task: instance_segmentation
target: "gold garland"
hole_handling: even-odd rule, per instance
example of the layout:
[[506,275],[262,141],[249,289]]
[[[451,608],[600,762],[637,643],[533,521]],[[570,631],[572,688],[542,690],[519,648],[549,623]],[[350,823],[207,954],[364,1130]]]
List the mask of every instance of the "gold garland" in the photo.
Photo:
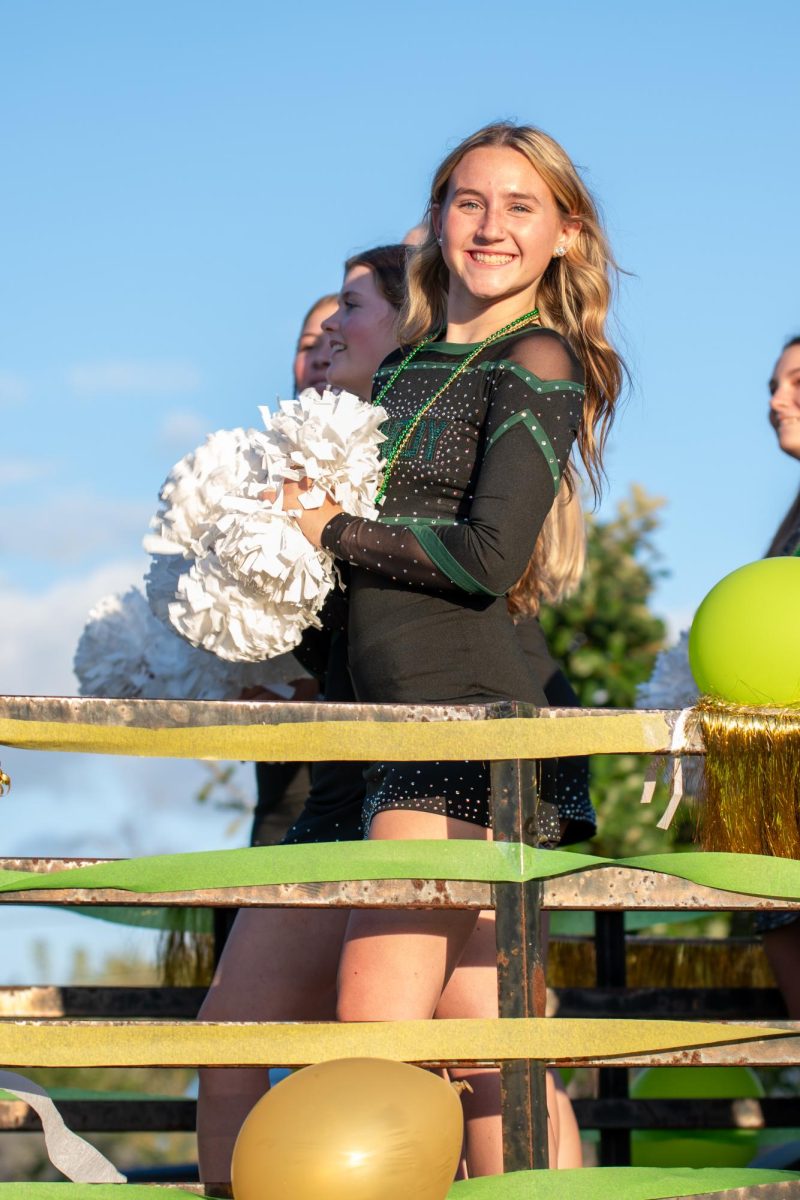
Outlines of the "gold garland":
[[[685,940],[679,937],[651,939],[633,936],[625,939],[626,981],[629,988],[664,986],[666,979],[673,988],[749,987],[774,988],[776,984],[761,943],[728,939]],[[588,938],[554,939],[549,942],[547,961],[547,984],[554,988],[590,988],[596,985],[595,944]]]
[[800,858],[800,709],[755,708],[702,697],[695,708],[706,749],[704,783],[698,813],[699,842],[704,850],[767,855],[795,859]]

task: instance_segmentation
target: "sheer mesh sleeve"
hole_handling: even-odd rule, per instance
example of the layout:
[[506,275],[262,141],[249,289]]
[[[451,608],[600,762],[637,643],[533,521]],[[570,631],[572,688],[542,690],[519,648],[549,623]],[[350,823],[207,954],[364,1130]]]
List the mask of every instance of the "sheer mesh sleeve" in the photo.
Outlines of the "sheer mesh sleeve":
[[506,348],[504,361],[515,364],[535,376],[541,381],[551,382],[555,381],[568,382],[584,385],[584,371],[578,359],[565,339],[555,332],[547,330],[523,336],[515,340],[511,346]]
[[493,363],[489,402],[479,454],[482,458],[467,520],[451,526],[387,525],[342,514],[330,521],[323,533],[323,545],[343,560],[401,582],[438,589],[457,589],[473,594],[502,596],[515,584],[530,559],[539,532],[554,499],[579,424],[583,394],[580,364],[560,336],[540,329],[504,345],[505,357]]

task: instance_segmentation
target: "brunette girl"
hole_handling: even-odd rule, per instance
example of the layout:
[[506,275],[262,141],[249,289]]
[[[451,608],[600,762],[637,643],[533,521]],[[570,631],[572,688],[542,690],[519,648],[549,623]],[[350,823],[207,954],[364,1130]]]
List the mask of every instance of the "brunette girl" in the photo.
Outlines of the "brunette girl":
[[[800,460],[800,337],[795,337],[786,342],[774,367],[769,382],[770,401],[769,419],[776,433],[780,449],[794,459]],[[800,957],[800,920],[796,913],[760,913],[756,920],[756,928],[764,934],[764,945],[769,961],[786,1003],[789,1018],[800,1020],[800,973],[797,968]],[[775,534],[767,553],[767,557],[800,555],[800,490]]]

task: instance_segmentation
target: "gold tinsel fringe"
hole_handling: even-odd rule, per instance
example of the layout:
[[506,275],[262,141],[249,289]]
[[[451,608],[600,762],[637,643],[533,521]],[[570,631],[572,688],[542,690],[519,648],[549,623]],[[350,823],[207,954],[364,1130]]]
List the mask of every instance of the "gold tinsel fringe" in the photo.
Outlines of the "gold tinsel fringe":
[[745,707],[702,697],[695,708],[706,749],[704,784],[698,812],[699,841],[704,850],[750,853],[800,859],[800,710]]
[[158,942],[157,960],[162,986],[171,987],[194,986],[198,987],[210,985],[214,972],[214,940],[212,934],[181,930],[167,930],[162,933]]
[[[626,939],[626,979],[628,987],[657,987],[669,982],[669,986],[682,988],[741,987],[775,988],[775,981],[760,942],[713,939],[688,941],[679,939],[647,939],[635,937]],[[595,987],[595,948],[591,939],[577,939],[551,940],[548,950],[547,982],[550,987]]]

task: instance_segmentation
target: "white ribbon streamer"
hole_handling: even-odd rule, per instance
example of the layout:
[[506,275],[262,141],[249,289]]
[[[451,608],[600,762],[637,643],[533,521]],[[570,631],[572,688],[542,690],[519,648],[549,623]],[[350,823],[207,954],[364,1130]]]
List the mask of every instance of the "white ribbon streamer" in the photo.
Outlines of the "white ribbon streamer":
[[686,727],[688,719],[693,712],[693,708],[683,708],[679,714],[672,733],[670,748],[672,759],[670,791],[669,801],[664,813],[657,823],[657,828],[667,830],[670,826],[683,795],[683,769],[682,758],[678,752],[683,746],[686,736]]
[[641,804],[646,805],[652,803],[656,787],[659,779],[665,768],[665,761],[663,756],[659,755],[651,758],[646,769],[641,799]]
[[53,1165],[72,1182],[85,1183],[126,1183],[126,1178],[97,1149],[68,1128],[49,1095],[41,1086],[19,1074],[7,1071],[0,1071],[0,1089],[11,1093],[37,1113],[41,1121],[48,1155]]

